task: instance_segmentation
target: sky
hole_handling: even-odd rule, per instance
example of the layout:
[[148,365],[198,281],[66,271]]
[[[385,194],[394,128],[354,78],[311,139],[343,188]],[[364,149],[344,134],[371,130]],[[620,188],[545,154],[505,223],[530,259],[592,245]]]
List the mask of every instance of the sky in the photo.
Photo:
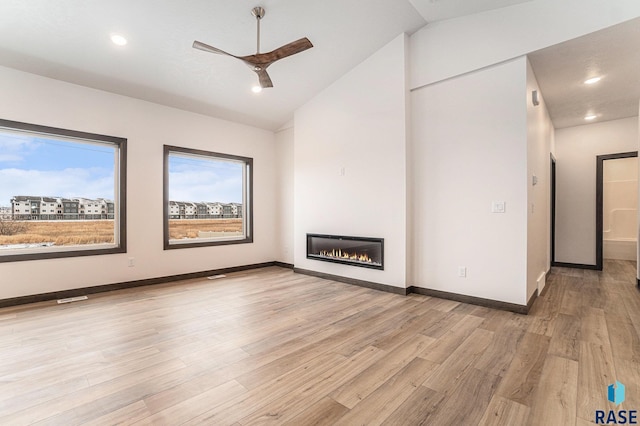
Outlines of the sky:
[[[28,134],[4,132],[0,130],[0,207],[9,207],[11,198],[18,195],[59,197],[70,198],[79,197],[93,199],[99,198],[114,199],[114,178],[113,174],[116,148],[110,145],[67,141],[53,137]],[[171,153],[169,164],[170,200],[198,202],[242,202],[242,162],[222,161],[200,156],[193,156]]]
[[36,136],[28,134],[0,132],[0,206],[11,206],[11,197],[19,195],[63,197],[68,198],[77,197],[114,199],[114,180],[115,146],[87,143],[69,142],[46,136]]
[[207,202],[242,203],[242,163],[238,162],[212,159],[204,157],[183,155],[171,153],[169,157],[169,199],[175,201],[199,202],[203,201]]

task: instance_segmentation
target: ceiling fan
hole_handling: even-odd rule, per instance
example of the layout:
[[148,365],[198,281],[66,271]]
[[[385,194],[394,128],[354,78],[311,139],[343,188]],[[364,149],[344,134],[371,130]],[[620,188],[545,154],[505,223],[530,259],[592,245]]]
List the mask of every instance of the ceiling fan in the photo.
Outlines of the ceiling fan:
[[230,56],[239,59],[249,66],[258,76],[261,89],[274,86],[266,70],[270,65],[276,61],[301,52],[314,46],[306,37],[287,44],[267,53],[260,53],[260,22],[266,13],[263,7],[254,7],[251,14],[256,18],[257,24],[257,51],[255,55],[241,56],[233,55],[222,50],[198,41],[193,42],[194,48],[208,52]]

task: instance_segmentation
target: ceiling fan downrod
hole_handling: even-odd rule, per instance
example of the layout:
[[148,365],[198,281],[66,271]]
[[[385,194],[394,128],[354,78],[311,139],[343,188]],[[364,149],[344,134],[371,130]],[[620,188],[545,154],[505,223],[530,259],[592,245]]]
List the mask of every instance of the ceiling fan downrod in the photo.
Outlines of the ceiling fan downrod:
[[256,18],[257,24],[257,48],[256,53],[259,54],[260,52],[260,22],[263,17],[264,17],[265,13],[265,9],[261,7],[257,6],[259,7],[254,7],[251,12],[254,17]]

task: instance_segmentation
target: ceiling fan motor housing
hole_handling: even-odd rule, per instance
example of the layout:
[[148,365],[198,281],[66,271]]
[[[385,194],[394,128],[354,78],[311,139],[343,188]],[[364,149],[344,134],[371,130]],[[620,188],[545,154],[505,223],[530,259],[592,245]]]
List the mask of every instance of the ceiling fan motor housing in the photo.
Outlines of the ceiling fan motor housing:
[[265,9],[261,7],[257,6],[252,9],[252,14],[255,18],[260,19],[261,19],[264,17],[265,13]]

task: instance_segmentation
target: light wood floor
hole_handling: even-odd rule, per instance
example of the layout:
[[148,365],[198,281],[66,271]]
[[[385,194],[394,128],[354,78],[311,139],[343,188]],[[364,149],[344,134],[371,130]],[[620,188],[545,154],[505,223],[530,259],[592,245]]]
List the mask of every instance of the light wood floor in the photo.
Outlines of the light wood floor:
[[43,303],[0,310],[0,425],[43,424],[67,425],[84,424],[250,424],[527,425],[586,425],[594,420],[595,410],[615,408],[606,400],[606,387],[617,379],[627,386],[627,400],[617,409],[640,409],[640,294],[635,285],[635,263],[606,261],[605,272],[557,269],[548,278],[547,287],[529,317],[420,295],[400,296],[305,276],[275,267],[234,274],[219,280],[200,279],[94,295],[87,301],[64,305]]

